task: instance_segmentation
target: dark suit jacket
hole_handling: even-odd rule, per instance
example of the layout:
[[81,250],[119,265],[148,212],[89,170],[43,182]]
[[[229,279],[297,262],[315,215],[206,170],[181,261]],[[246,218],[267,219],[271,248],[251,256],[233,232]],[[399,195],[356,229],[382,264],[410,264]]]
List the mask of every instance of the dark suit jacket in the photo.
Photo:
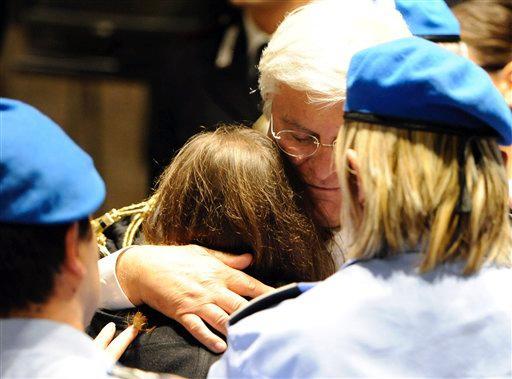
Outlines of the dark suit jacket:
[[[153,79],[151,87],[152,106],[148,145],[152,179],[154,179],[169,162],[174,153],[193,135],[202,130],[201,126],[212,127],[220,123],[244,122],[250,126],[261,115],[259,91],[251,94],[251,89],[257,89],[257,78],[249,73],[246,36],[241,17],[236,15],[230,23],[218,28],[206,36],[183,42],[182,46],[166,53],[160,67]],[[231,64],[224,68],[216,67],[215,60],[227,30],[234,25],[239,31],[235,45]]]
[[96,313],[87,332],[92,336],[96,336],[107,323],[114,322],[119,333],[126,328],[129,316],[140,310],[148,319],[149,326],[155,326],[154,330],[147,332],[142,332],[128,348],[118,361],[125,366],[155,372],[171,373],[180,375],[187,378],[206,378],[209,368],[221,356],[211,352],[204,347],[178,323],[168,318],[156,311],[148,307],[140,307],[136,309],[117,311],[100,310]]

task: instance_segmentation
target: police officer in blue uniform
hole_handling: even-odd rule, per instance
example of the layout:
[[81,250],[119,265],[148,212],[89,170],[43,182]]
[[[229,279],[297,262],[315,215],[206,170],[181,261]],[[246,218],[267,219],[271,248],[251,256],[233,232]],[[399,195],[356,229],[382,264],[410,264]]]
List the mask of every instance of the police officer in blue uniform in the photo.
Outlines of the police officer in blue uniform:
[[423,39],[412,37],[391,42],[362,51],[353,57],[348,75],[344,122],[337,139],[336,160],[343,197],[342,221],[354,239],[347,252],[351,260],[333,276],[317,285],[299,284],[255,301],[231,319],[227,353],[210,369],[210,378],[415,377],[511,377],[511,347],[512,275],[510,258],[512,229],[507,214],[507,187],[504,164],[497,145],[512,143],[512,114],[485,72],[469,61]]
[[0,378],[130,378],[161,377],[155,374],[148,374],[115,365],[115,359],[102,350],[83,332],[83,328],[88,324],[97,306],[99,283],[97,262],[98,254],[95,237],[88,217],[101,206],[105,196],[105,186],[90,157],[73,142],[54,122],[32,107],[19,101],[0,98],[0,351],[1,355]]

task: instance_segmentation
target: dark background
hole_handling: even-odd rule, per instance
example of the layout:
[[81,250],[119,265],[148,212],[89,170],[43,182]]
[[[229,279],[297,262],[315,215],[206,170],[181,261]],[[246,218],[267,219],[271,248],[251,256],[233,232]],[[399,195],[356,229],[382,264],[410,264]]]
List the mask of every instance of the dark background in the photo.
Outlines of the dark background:
[[[228,25],[237,15],[238,10],[231,7],[227,0],[115,0],[104,1],[66,0],[0,0],[0,96],[17,98],[36,106],[62,126],[95,160],[96,165],[106,181],[108,194],[103,210],[118,207],[142,200],[148,193],[150,186],[147,151],[147,133],[151,118],[151,82],[159,71],[163,56],[168,56],[190,45],[198,44]],[[458,1],[447,1],[451,5]]]

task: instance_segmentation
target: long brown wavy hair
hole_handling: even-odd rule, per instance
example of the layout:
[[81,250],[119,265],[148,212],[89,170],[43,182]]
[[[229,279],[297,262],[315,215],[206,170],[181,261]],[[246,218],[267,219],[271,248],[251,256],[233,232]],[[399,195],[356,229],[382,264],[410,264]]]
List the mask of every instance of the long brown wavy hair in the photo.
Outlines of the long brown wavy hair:
[[191,138],[166,169],[159,179],[156,191],[156,205],[143,223],[143,231],[146,242],[159,245],[180,244],[196,244],[226,252],[239,253],[249,252],[253,254],[253,264],[245,271],[268,284],[281,284],[296,281],[312,281],[324,279],[335,271],[334,262],[323,241],[322,232],[304,208],[301,195],[292,189],[293,182],[297,180],[291,171],[287,169],[273,141],[259,132],[240,126],[222,126],[212,132],[203,132]]

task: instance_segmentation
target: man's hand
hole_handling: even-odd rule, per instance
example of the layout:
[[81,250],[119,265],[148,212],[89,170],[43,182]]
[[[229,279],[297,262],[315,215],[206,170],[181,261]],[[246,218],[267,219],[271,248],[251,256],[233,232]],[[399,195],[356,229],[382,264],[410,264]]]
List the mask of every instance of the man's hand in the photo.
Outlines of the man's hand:
[[203,322],[206,322],[221,333],[226,334],[228,316],[248,302],[242,296],[253,298],[271,290],[271,288],[240,271],[248,266],[252,259],[250,253],[238,256],[230,255],[193,245],[184,246],[133,246],[119,257],[116,269],[118,280],[125,293],[133,304],[138,305],[144,303],[179,322],[197,339],[213,352],[223,352],[227,347],[224,341],[209,330]]

